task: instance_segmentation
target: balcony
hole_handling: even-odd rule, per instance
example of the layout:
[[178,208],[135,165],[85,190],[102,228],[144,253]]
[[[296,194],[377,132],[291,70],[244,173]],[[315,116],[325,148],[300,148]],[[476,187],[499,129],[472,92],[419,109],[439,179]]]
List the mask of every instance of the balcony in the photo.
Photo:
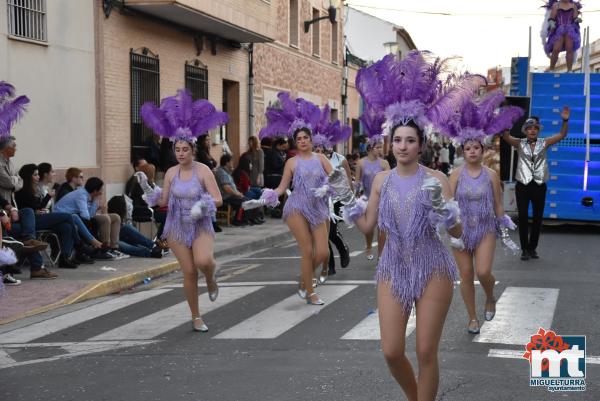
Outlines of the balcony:
[[123,2],[126,7],[191,29],[214,35],[230,40],[242,43],[251,43],[273,42],[275,28],[272,22],[275,18],[275,12],[270,3],[263,0],[127,0]]

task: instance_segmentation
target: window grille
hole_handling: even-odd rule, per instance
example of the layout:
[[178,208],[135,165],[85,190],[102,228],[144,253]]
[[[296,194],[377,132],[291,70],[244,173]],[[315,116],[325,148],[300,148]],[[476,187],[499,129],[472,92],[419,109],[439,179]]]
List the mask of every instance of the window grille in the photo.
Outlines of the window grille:
[[131,158],[147,157],[149,142],[152,138],[153,134],[152,130],[145,125],[142,120],[140,114],[141,106],[148,101],[153,101],[158,107],[160,100],[160,79],[159,61],[158,56],[152,55],[148,55],[149,51],[144,49],[142,54],[138,54],[132,49],[130,53],[131,96]]
[[46,0],[7,0],[7,10],[9,35],[47,43],[46,1]]

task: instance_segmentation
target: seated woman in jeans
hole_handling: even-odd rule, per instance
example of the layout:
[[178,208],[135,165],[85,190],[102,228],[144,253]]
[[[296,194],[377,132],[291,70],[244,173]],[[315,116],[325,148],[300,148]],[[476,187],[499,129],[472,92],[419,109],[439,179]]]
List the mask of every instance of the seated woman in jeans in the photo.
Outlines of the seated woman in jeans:
[[108,212],[119,215],[123,224],[121,224],[119,236],[119,251],[132,256],[145,257],[161,258],[163,249],[166,249],[166,245],[153,241],[145,236],[131,224],[131,213],[134,207],[132,203],[128,203],[125,196],[114,196],[108,203]]
[[34,210],[35,214],[35,226],[37,230],[50,230],[58,235],[60,242],[61,254],[59,258],[59,267],[68,268],[76,268],[79,261],[84,263],[84,260],[78,260],[73,256],[74,245],[78,240],[77,231],[70,214],[66,213],[48,213],[46,207],[51,198],[49,194],[43,197],[37,196],[37,188],[39,181],[39,177],[37,165],[33,164],[24,164],[19,171],[19,175],[23,180],[23,187],[15,193],[15,198],[18,206],[22,208],[30,208]]

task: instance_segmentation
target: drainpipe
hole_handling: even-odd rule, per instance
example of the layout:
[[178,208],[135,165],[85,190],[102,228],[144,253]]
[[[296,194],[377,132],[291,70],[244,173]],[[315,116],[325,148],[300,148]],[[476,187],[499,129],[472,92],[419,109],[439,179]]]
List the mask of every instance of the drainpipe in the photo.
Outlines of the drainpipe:
[[254,134],[254,110],[253,91],[254,85],[253,62],[253,43],[251,43],[245,48],[248,52],[248,138]]

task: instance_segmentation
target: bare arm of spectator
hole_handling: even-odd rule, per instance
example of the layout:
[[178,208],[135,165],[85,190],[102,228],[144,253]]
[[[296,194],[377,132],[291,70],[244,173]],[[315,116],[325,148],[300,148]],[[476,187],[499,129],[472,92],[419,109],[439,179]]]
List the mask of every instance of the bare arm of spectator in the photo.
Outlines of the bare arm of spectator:
[[502,135],[502,139],[508,143],[510,145],[514,147],[518,147],[520,142],[520,140],[519,139],[512,136],[510,134],[508,130],[505,130],[503,134]]

